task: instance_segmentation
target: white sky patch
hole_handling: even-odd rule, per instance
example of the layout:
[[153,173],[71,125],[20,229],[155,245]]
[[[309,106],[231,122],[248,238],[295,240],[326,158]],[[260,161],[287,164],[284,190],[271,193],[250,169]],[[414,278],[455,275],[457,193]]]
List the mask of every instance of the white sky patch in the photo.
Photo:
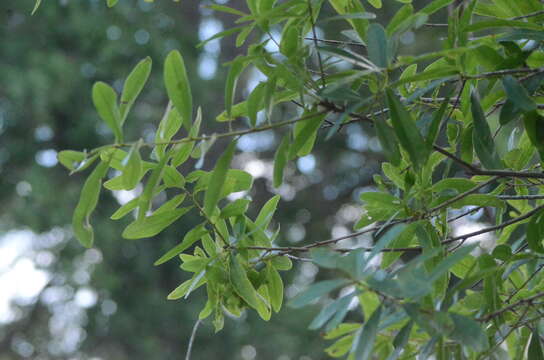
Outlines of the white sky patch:
[[143,190],[142,184],[138,184],[135,189],[131,190],[116,190],[112,192],[117,201],[120,205],[123,205],[127,203],[141,194]]
[[97,293],[93,290],[91,288],[85,287],[81,287],[76,293],[74,297],[74,299],[77,305],[83,308],[88,308],[92,307],[96,304],[98,297]]
[[[490,225],[487,224],[465,220],[465,221],[458,223],[457,226],[453,227],[453,235],[457,236],[478,231]],[[494,247],[496,238],[492,234],[488,232],[488,233],[481,234],[467,239],[465,242],[466,245],[474,243],[479,243],[480,247],[484,250],[491,251]],[[477,247],[474,251],[478,254],[479,250]]]
[[266,164],[262,161],[257,159],[253,159],[246,163],[244,167],[244,171],[245,171],[252,175],[253,178],[257,178],[262,177],[265,175],[266,171]]
[[316,160],[314,155],[310,154],[297,159],[297,166],[299,170],[303,173],[307,174],[312,172],[315,169],[316,165]]
[[57,157],[57,153],[58,152],[53,149],[48,149],[44,150],[41,150],[36,153],[35,158],[36,162],[40,165],[44,167],[51,167],[55,166],[58,162]]
[[210,80],[215,76],[217,69],[218,65],[217,60],[214,56],[206,53],[205,53],[200,56],[198,67],[198,73],[201,78],[205,80]]

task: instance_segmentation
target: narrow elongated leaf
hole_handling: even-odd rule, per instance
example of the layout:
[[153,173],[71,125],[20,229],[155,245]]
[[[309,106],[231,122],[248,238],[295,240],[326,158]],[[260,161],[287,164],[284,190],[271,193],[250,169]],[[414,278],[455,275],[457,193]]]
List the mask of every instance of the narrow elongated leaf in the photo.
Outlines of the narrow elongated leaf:
[[313,284],[304,291],[293,298],[288,304],[289,307],[295,308],[299,308],[304,306],[310,303],[320,297],[336,289],[349,283],[349,280],[345,279],[336,279],[334,280],[327,280],[319,282]]
[[538,326],[537,328],[536,325],[532,333],[531,340],[529,344],[528,353],[528,359],[535,360],[544,360],[544,355],[538,330]]
[[194,228],[185,235],[181,243],[176,246],[170,250],[158,259],[154,264],[156,266],[160,265],[180,254],[191,246],[209,231],[201,224]]
[[416,168],[420,168],[426,163],[428,155],[428,150],[424,140],[411,116],[401,103],[397,96],[389,89],[386,92],[388,105],[390,109],[392,124],[393,122],[393,128],[401,144],[408,153],[412,162]]
[[94,234],[92,226],[89,221],[91,215],[97,204],[100,192],[103,177],[105,176],[109,167],[107,162],[100,162],[86,180],[81,192],[79,201],[74,212],[72,222],[74,233],[77,238],[83,246],[89,248],[92,246],[94,238]]
[[124,167],[122,176],[124,189],[126,190],[130,190],[136,187],[140,180],[143,172],[142,161],[140,156],[138,143],[130,147],[132,148],[127,156]]
[[164,70],[164,80],[168,95],[170,99],[183,119],[183,124],[188,131],[191,127],[192,117],[192,94],[183,59],[179,51],[175,50],[170,52],[165,61]]
[[236,141],[232,141],[225,152],[218,160],[209,180],[208,187],[204,199],[204,212],[209,216],[211,215],[220,198],[221,193],[234,152],[236,145]]
[[117,95],[114,89],[104,82],[98,82],[94,84],[92,91],[92,97],[93,103],[100,117],[113,132],[116,140],[116,142],[123,142],[123,137],[121,127],[121,119],[118,107],[117,106]]
[[289,150],[290,143],[289,134],[286,134],[283,138],[281,142],[276,151],[274,158],[273,181],[274,187],[279,187],[283,181],[283,177],[284,169],[286,165],[288,160]]
[[430,15],[443,8],[447,6],[454,1],[452,0],[435,0],[430,3],[420,10],[420,12],[426,14],[426,15]]
[[146,57],[137,64],[127,78],[125,82],[121,98],[120,106],[121,126],[122,126],[130,110],[136,99],[141,92],[148,79],[152,66],[152,61],[150,57]]
[[410,333],[413,327],[414,321],[410,321],[398,332],[393,341],[394,351],[388,356],[387,360],[396,360],[400,355],[402,351],[407,344],[410,337]]
[[270,265],[267,268],[267,282],[268,292],[270,297],[270,301],[272,308],[275,312],[279,312],[281,308],[283,300],[283,282],[278,272],[274,266]]
[[232,216],[236,216],[243,215],[246,211],[250,202],[250,200],[246,199],[238,199],[223,208],[220,215],[223,218],[227,218]]
[[69,170],[73,171],[77,168],[82,161],[86,159],[86,154],[83,152],[68,150],[58,152],[57,157],[58,161]]
[[[354,293],[351,293],[347,295],[337,299],[329,304],[323,307],[319,314],[312,321],[309,326],[309,329],[314,330],[318,329],[325,325],[329,320],[339,312],[343,313],[344,317],[349,307],[349,305],[353,297]],[[335,326],[331,326],[332,329]]]
[[229,278],[235,292],[251,307],[255,309],[259,308],[260,304],[257,298],[257,292],[248,278],[245,268],[242,265],[239,258],[239,255],[231,255],[230,258],[230,267]]
[[483,110],[481,106],[477,95],[474,90],[471,95],[471,107],[473,118],[474,131],[473,136],[474,149],[483,166],[489,169],[498,169],[503,168],[502,162],[497,152],[493,138]]
[[387,158],[394,166],[398,166],[401,160],[401,156],[400,151],[398,145],[398,141],[396,137],[395,133],[391,127],[384,121],[379,119],[373,122],[376,128],[376,133],[383,149],[384,153]]
[[503,78],[502,81],[504,87],[508,98],[515,106],[526,112],[532,111],[536,109],[536,103],[532,100],[527,91],[514,77],[508,75]]
[[544,212],[540,211],[532,216],[528,224],[526,237],[529,248],[534,251],[540,253],[544,253],[544,247],[542,244],[544,237]]
[[243,71],[244,67],[244,63],[242,61],[238,61],[234,60],[232,63],[228,73],[225,85],[225,109],[228,117],[231,118],[231,111],[234,99],[236,87],[239,75]]
[[137,239],[155,236],[178,219],[189,211],[192,207],[187,207],[183,208],[165,212],[163,212],[139,219],[128,225],[123,232],[122,236],[127,239]]
[[377,23],[373,23],[368,27],[367,32],[367,46],[369,59],[377,66],[383,68],[387,68],[389,64],[389,60],[388,49],[389,49],[387,35],[383,26]]
[[462,344],[472,347],[475,351],[484,351],[489,347],[487,335],[478,323],[472,319],[458,314],[450,313],[450,317],[454,324],[454,328],[449,336],[453,339],[458,341]]
[[382,311],[382,306],[379,306],[368,320],[364,325],[358,332],[353,342],[353,346],[351,352],[356,360],[366,360],[370,359],[374,345],[377,333]]
[[264,230],[267,228],[274,213],[276,211],[277,205],[281,197],[278,195],[276,195],[270,199],[264,204],[255,221],[255,225],[259,227]]
[[[289,149],[289,154],[288,158],[291,159],[295,158],[297,156],[303,156],[310,152],[307,150],[308,144],[310,145],[310,151],[313,146],[317,132],[323,121],[326,115],[322,114],[316,114],[316,116],[310,119],[298,123],[297,124],[301,123],[300,130],[295,132],[294,140]],[[295,130],[298,130],[296,127]]]

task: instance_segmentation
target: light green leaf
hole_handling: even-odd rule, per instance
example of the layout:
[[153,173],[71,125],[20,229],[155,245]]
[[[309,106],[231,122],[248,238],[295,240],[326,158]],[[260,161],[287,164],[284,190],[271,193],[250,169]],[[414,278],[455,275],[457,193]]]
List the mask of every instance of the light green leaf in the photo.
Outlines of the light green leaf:
[[270,298],[271,306],[275,312],[279,312],[281,308],[283,300],[283,283],[281,277],[275,267],[271,265],[267,265],[267,283],[268,291]]
[[221,192],[224,185],[228,169],[230,165],[236,146],[236,141],[232,141],[225,152],[218,160],[210,178],[204,199],[204,212],[210,217],[220,199]]
[[117,95],[113,88],[112,88],[107,84],[103,82],[98,82],[94,84],[92,91],[92,99],[95,107],[100,117],[113,132],[117,143],[123,141],[123,136],[121,128],[121,119],[118,107],[117,106]]
[[81,192],[79,201],[74,212],[72,222],[74,233],[82,245],[88,248],[92,246],[94,238],[94,234],[92,226],[89,221],[92,213],[96,207],[101,189],[102,179],[106,174],[109,167],[107,162],[100,162],[86,180]]
[[110,219],[115,220],[121,219],[123,217],[129,213],[133,210],[137,208],[139,199],[136,197],[128,202],[122,206],[110,216]]
[[280,195],[276,195],[270,199],[264,204],[255,221],[255,225],[260,228],[264,230],[267,228],[277,207],[277,205],[280,199]]
[[326,114],[315,114],[317,115],[308,120],[301,121],[296,123],[295,127],[294,136],[294,140],[289,149],[289,154],[288,158],[291,159],[295,158],[297,156],[303,156],[308,154],[313,146],[317,132],[325,118]]
[[57,158],[60,163],[69,170],[73,171],[80,165],[82,161],[86,159],[87,155],[83,152],[69,150],[60,151],[57,155]]
[[235,292],[251,307],[255,309],[259,308],[260,304],[257,298],[257,293],[252,284],[249,280],[245,269],[241,263],[238,255],[230,255],[230,267],[229,278]]
[[117,4],[119,0],[107,0],[107,6],[111,8],[112,7],[113,7]]
[[122,234],[123,237],[127,239],[138,239],[151,237],[156,235],[159,233],[189,211],[192,207],[187,207],[178,209],[167,212],[163,212],[139,219],[133,222],[126,227]]
[[164,70],[164,80],[168,95],[170,99],[181,116],[186,129],[190,129],[192,121],[192,94],[183,59],[179,51],[173,50],[168,55],[165,61]]
[[243,215],[247,210],[250,200],[246,199],[238,199],[224,207],[221,211],[220,217],[225,218],[231,217],[234,216]]
[[142,160],[140,156],[139,149],[139,144],[134,144],[131,148],[124,162],[124,167],[122,175],[124,189],[129,190],[134,189],[139,182],[143,173]]
[[122,126],[130,110],[136,99],[141,92],[148,79],[152,66],[152,61],[150,57],[146,57],[137,64],[127,78],[124,85],[119,109],[121,118],[121,126]]
[[204,225],[200,224],[187,233],[184,237],[181,243],[176,246],[160,257],[154,264],[156,266],[160,265],[180,254],[191,246],[203,236],[208,233],[208,232]]
[[234,99],[237,82],[240,74],[244,68],[244,63],[236,58],[231,64],[227,77],[225,85],[225,110],[229,119],[232,114],[231,112]]

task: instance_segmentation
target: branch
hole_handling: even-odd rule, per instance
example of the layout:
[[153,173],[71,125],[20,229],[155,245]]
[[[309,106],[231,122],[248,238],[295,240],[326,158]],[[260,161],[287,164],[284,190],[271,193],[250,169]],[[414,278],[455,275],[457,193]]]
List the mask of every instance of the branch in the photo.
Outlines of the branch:
[[480,322],[486,322],[492,319],[501,315],[506,312],[514,310],[515,308],[520,306],[521,305],[532,305],[534,301],[535,300],[544,297],[544,292],[541,292],[531,297],[524,299],[521,300],[515,303],[497,311],[484,316],[477,319],[476,320]]

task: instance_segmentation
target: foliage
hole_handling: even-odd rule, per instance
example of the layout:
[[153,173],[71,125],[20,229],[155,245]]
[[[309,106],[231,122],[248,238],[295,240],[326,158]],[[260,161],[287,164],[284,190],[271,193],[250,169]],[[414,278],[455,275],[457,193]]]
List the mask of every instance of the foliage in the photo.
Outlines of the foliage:
[[[198,319],[211,317],[217,332],[223,327],[225,312],[239,317],[245,310],[255,310],[264,321],[281,309],[284,288],[279,271],[290,270],[292,261],[311,261],[322,269],[333,270],[334,278],[317,282],[289,301],[297,309],[326,296],[337,295],[335,300],[325,305],[309,327],[325,329],[325,338],[335,341],[326,351],[332,357],[392,359],[435,356],[439,358],[511,358],[542,358],[539,305],[544,294],[541,283],[544,196],[541,192],[542,129],[541,94],[544,60],[542,52],[544,4],[537,0],[518,2],[473,0],[457,5],[451,0],[433,0],[417,11],[407,0],[383,27],[367,9],[382,8],[382,1],[315,0],[263,1],[247,0],[247,11],[214,4],[210,9],[236,16],[239,26],[215,35],[214,39],[237,34],[236,44],[248,50],[231,61],[225,87],[225,111],[215,118],[229,129],[209,136],[200,133],[203,109],[195,110],[182,54],[174,50],[164,59],[164,84],[170,100],[153,142],[124,141],[123,125],[151,70],[151,60],[143,59],[129,75],[120,96],[106,83],[95,83],[92,97],[98,113],[114,135],[114,143],[85,152],[69,151],[59,152],[59,161],[74,173],[94,167],[85,183],[73,219],[74,231],[84,246],[93,246],[91,218],[102,186],[109,190],[131,190],[143,182],[143,192],[112,215],[113,220],[134,213],[134,219],[122,233],[127,240],[155,236],[190,212],[200,214],[202,222],[186,234],[181,242],[157,260],[156,265],[179,258],[181,270],[194,275],[170,293],[169,299],[186,298],[204,284],[208,299]],[[355,121],[374,125],[386,158],[382,165],[383,175],[374,175],[377,191],[361,193],[363,215],[350,235],[329,239],[318,239],[301,247],[279,246],[279,228],[273,229],[272,222],[280,197],[272,197],[252,219],[247,213],[251,203],[249,197],[227,202],[227,195],[252,189],[253,178],[248,172],[231,168],[238,140],[245,135],[274,129],[284,134],[274,159],[274,187],[280,187],[287,163],[312,152],[314,145],[337,135],[342,128]],[[444,28],[444,37],[437,51],[416,55],[403,54],[402,36],[428,28]],[[235,104],[238,78],[254,67],[265,77],[243,101]],[[344,21],[350,27],[339,40],[317,39],[316,25],[330,21]],[[484,209],[489,226],[456,235],[456,222]],[[229,143],[210,171],[199,168],[209,149],[224,140]],[[276,39],[246,43],[253,33],[270,35],[272,28],[282,33],[277,52],[267,50],[266,44]],[[372,246],[338,247],[339,242],[372,233]],[[278,114],[280,106],[294,107],[297,115],[289,120]],[[180,173],[182,164],[195,158],[197,170]],[[343,322],[355,310],[364,316],[364,322]],[[433,23],[432,19],[449,9],[448,24]],[[492,233],[494,244],[488,248],[477,235]],[[154,199],[164,192],[169,200],[159,204]],[[110,168],[116,171],[116,176],[104,182]],[[359,307],[349,307],[356,298]]]

